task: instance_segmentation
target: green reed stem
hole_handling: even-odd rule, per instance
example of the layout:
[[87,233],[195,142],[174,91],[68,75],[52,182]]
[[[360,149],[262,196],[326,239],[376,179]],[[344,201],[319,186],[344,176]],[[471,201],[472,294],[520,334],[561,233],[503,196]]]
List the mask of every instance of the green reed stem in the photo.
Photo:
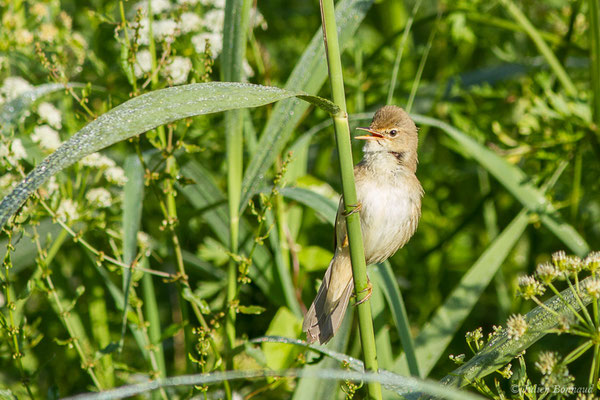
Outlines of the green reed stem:
[[[244,115],[243,110],[233,110],[226,113],[225,117],[228,202],[230,230],[230,250],[232,254],[237,254],[239,250],[239,218],[243,173],[243,127]],[[222,63],[222,77],[224,81],[238,82],[243,80],[243,62],[246,50],[248,26],[251,4],[251,0],[226,0],[225,12]],[[231,258],[228,265],[227,280],[227,305],[228,309],[225,326],[228,348],[230,352],[235,346],[236,331],[235,327],[236,315],[236,307],[233,306],[237,297],[238,266],[235,260]],[[232,361],[229,359],[229,367]]]
[[588,13],[590,41],[590,75],[591,81],[593,120],[596,127],[596,144],[598,139],[600,139],[600,132],[598,128],[600,125],[600,5],[597,0],[590,0],[588,3]]
[[[357,212],[349,213],[355,209],[358,202],[354,178],[352,153],[348,117],[346,110],[346,106],[340,52],[336,27],[333,0],[320,0],[324,42],[328,64],[328,68],[332,91],[333,101],[341,110],[333,117],[337,147],[339,155],[346,220],[356,297],[359,303],[367,297],[368,282],[360,222],[360,218]],[[378,371],[378,365],[370,301],[368,299],[357,306],[359,322],[359,326],[365,366],[367,371]],[[373,399],[382,399],[381,387],[379,383],[371,382],[368,386],[369,397]]]

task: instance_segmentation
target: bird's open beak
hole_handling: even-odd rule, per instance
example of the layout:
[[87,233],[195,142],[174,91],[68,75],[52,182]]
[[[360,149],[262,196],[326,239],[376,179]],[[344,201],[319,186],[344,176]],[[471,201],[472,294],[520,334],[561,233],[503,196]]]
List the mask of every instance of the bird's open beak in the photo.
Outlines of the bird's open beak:
[[371,140],[383,138],[384,136],[375,131],[370,129],[370,128],[361,127],[357,127],[356,129],[365,131],[371,134],[369,135],[357,136],[353,138],[355,139],[366,140]]

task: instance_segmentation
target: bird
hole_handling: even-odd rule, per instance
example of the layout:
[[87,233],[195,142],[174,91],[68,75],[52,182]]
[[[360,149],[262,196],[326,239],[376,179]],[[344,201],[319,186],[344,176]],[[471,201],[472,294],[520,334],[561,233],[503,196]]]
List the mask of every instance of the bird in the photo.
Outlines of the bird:
[[[369,134],[354,139],[364,140],[363,158],[354,168],[355,182],[358,201],[352,212],[359,211],[366,264],[370,265],[385,261],[406,244],[416,231],[421,214],[421,202],[424,192],[416,173],[418,161],[418,129],[406,111],[396,105],[386,105],[376,111],[369,128],[356,128]],[[325,344],[333,337],[341,325],[354,286],[345,218],[345,205],[342,195],[337,212],[335,226],[335,254],[330,262],[316,296],[304,318],[303,329],[309,343]],[[363,301],[371,295],[372,287],[369,283],[367,296]]]

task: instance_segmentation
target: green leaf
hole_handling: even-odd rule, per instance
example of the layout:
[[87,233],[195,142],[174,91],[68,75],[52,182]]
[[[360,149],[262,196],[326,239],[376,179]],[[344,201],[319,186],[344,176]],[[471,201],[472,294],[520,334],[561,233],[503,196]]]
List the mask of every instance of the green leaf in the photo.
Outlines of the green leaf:
[[199,307],[202,314],[207,315],[211,313],[210,308],[207,302],[198,296],[188,287],[184,287],[183,289],[183,293],[182,294],[183,298],[195,304]]
[[[467,316],[476,304],[483,291],[489,284],[498,269],[502,264],[515,244],[522,235],[529,222],[527,213],[523,210],[492,243],[463,277],[457,287],[453,290],[444,303],[435,313],[433,317],[424,326],[415,341],[416,355],[421,374],[427,376],[440,358]],[[405,353],[396,362],[394,370],[405,375],[408,371]]]
[[263,312],[267,309],[261,306],[253,305],[249,306],[241,305],[238,308],[239,313],[243,314],[252,315],[259,315],[263,313]]
[[531,212],[539,214],[542,223],[550,230],[567,246],[576,254],[581,257],[586,255],[589,251],[589,246],[573,227],[562,220],[542,191],[534,186],[527,175],[519,168],[511,164],[486,147],[480,144],[463,132],[437,119],[413,114],[412,117],[415,123],[436,127],[442,130],[461,146],[462,150],[467,153],[491,174],[518,200]]
[[[123,228],[123,263],[130,264],[134,261],[137,251],[137,235],[140,228],[144,191],[144,171],[137,155],[133,155],[128,157],[125,162],[125,166],[124,170],[127,181],[124,188],[123,199],[122,230]],[[120,345],[123,345],[127,321],[127,316],[128,304],[131,288],[133,270],[129,268],[123,273],[122,285],[124,297]]]
[[403,350],[408,366],[408,370],[412,376],[422,376],[420,372],[419,365],[417,359],[415,346],[410,329],[410,325],[405,307],[403,298],[398,285],[397,280],[392,271],[389,261],[386,261],[372,269],[370,275],[379,288],[381,288],[386,299],[401,340]]
[[322,195],[308,189],[297,187],[288,187],[280,189],[280,194],[289,199],[297,201],[314,210],[326,220],[333,224],[337,213],[338,203],[329,199]]
[[317,101],[316,97],[309,97],[304,93],[297,92],[271,87],[249,84],[225,82],[214,82],[185,85],[158,90],[133,98],[107,112],[88,124],[64,143],[53,153],[45,159],[8,195],[0,202],[0,228],[4,226],[9,217],[13,215],[30,195],[42,184],[53,175],[87,155],[123,140],[176,120],[193,116],[235,109],[260,106],[284,99],[300,95],[306,100]]
[[[281,102],[276,105],[261,135],[255,152],[244,174],[240,206],[243,211],[247,205],[249,200],[260,188],[264,181],[266,173],[282,150],[292,134],[296,126],[301,120],[309,105],[297,99],[290,99]],[[323,44],[323,37],[321,28],[319,28],[293,70],[284,87],[289,90],[301,90],[310,94],[316,94],[324,84],[327,77],[327,67]],[[354,38],[355,33],[372,4],[374,0],[341,0],[336,7],[336,20],[341,51],[346,48]],[[331,109],[326,108],[324,104],[316,104],[334,114]]]
[[226,381],[243,380],[272,377],[302,377],[309,378],[313,382],[317,380],[325,381],[331,387],[333,383],[342,380],[351,380],[357,382],[378,382],[388,389],[403,393],[409,392],[414,393],[420,392],[431,395],[452,400],[482,400],[480,396],[467,392],[447,387],[436,382],[401,376],[383,370],[378,373],[328,369],[314,370],[288,370],[284,371],[256,370],[216,372],[202,374],[178,376],[165,379],[159,379],[96,392],[90,392],[64,398],[64,400],[107,400],[124,398],[150,392],[162,388],[215,384]]
[[333,256],[333,253],[319,246],[302,246],[301,250],[298,253],[298,259],[301,265],[305,271],[309,272],[320,271],[324,272]]
[[[298,337],[302,331],[302,321],[289,310],[285,307],[281,307],[277,312],[271,321],[267,330],[266,334],[270,336],[275,336],[293,338]],[[278,369],[289,368],[302,349],[296,346],[290,346],[284,343],[263,342],[262,347],[264,353],[267,361],[267,366],[272,369]]]

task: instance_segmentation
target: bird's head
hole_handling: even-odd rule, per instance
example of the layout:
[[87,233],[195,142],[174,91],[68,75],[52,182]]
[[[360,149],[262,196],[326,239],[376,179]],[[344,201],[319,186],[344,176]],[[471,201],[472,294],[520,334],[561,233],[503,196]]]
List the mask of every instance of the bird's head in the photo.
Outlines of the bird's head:
[[390,105],[381,108],[375,113],[369,128],[356,128],[367,132],[370,134],[355,137],[355,139],[366,140],[363,150],[366,158],[371,155],[368,153],[388,153],[396,158],[399,163],[416,169],[418,140],[417,128],[411,118],[402,108]]

